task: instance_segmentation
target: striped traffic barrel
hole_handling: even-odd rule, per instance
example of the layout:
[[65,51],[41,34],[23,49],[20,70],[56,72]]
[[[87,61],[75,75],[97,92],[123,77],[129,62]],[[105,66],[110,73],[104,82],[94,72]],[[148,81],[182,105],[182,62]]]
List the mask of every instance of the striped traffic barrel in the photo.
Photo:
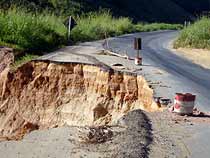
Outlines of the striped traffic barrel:
[[142,65],[142,58],[140,57],[136,57],[135,60],[135,65]]
[[181,93],[176,93],[174,105],[174,112],[176,113],[183,114],[187,114],[185,115],[192,114],[193,112],[193,108],[194,110],[196,96],[190,93],[183,94]]

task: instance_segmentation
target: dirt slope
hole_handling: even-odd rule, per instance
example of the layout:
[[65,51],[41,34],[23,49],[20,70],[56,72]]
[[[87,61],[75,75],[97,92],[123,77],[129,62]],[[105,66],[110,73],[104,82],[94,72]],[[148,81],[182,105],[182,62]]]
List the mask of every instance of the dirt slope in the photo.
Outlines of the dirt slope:
[[153,100],[153,90],[149,88],[147,83],[142,76],[138,76],[130,74],[122,73],[111,70],[105,70],[97,66],[72,63],[57,63],[33,61],[26,64],[19,68],[14,72],[12,72],[7,69],[0,74],[0,126],[1,136],[10,138],[14,136],[22,136],[26,133],[32,130],[58,126],[63,126],[64,124],[73,125],[100,125],[109,124],[115,121],[130,110],[142,108],[152,109],[151,107],[156,105]]
[[0,74],[4,69],[9,68],[9,67],[14,61],[14,59],[13,50],[9,48],[2,47],[1,49],[0,47]]

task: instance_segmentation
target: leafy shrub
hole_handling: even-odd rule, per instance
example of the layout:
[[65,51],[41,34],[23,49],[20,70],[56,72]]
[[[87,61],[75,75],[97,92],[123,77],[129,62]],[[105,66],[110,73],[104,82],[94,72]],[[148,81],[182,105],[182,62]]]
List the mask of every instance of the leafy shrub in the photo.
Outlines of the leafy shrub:
[[200,48],[205,48],[210,49],[210,18],[204,17],[201,18],[201,19],[196,22],[192,25],[182,30],[181,34],[180,35],[176,41],[175,40],[174,46],[175,48],[182,47]]
[[67,30],[63,23],[62,24],[62,19],[53,15],[36,13],[29,13],[25,11],[18,11],[14,9],[5,12],[1,11],[0,14],[0,43],[3,44],[7,43],[25,51],[32,52],[36,52],[47,51],[66,43],[66,36]]
[[12,66],[12,69],[15,69],[24,64],[30,61],[39,57],[38,55],[26,54],[25,55],[20,57],[16,59],[15,60],[15,61]]
[[135,30],[135,26],[133,25],[131,20],[128,18],[115,18],[107,11],[102,11],[98,13],[93,12],[86,14],[88,15],[83,15],[77,18],[77,20],[78,26],[73,30],[72,35],[74,41],[87,41],[100,39],[105,37],[105,35],[109,36],[113,36],[120,35],[124,33],[129,33],[134,31]]
[[146,24],[138,23],[136,26],[136,30],[140,32],[147,32],[151,31],[164,30],[179,30],[183,28],[183,26],[179,24],[172,24],[160,23],[156,23]]
[[[22,11],[15,9],[4,11],[0,11],[0,45],[11,46],[24,51],[30,53],[32,52],[36,54],[45,51],[49,51],[62,45],[66,44],[67,40],[67,29],[63,23],[63,18],[47,13],[40,13],[36,12],[32,13],[25,10]],[[156,23],[150,24],[140,24],[140,23],[136,25],[132,23],[131,19],[121,17],[117,18],[112,16],[112,14],[108,11],[101,11],[99,12],[92,12],[85,15],[78,16],[76,19],[78,24],[72,32],[72,38],[74,42],[83,41],[87,41],[101,39],[105,37],[114,36],[139,31],[152,31],[166,29],[178,29],[182,27],[179,25],[165,24],[161,23],[161,24]]]
[[127,33],[136,32],[136,31],[141,32],[151,31],[162,30],[167,30],[165,29],[172,30],[177,30],[182,28],[182,25],[176,24],[155,23],[149,24],[144,24],[140,23],[136,25],[132,23],[131,19],[123,17],[117,18],[113,17],[111,13],[108,11],[102,11],[100,12],[92,12],[88,14],[84,15],[81,16],[77,18],[78,26],[74,29],[72,33],[72,37],[74,41],[87,41],[100,39],[105,37],[106,34],[107,38],[109,36],[115,36]]

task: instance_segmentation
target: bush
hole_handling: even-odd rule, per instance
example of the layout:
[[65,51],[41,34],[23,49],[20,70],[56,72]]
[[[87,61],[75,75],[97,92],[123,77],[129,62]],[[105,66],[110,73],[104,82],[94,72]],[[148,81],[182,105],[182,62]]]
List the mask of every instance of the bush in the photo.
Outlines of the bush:
[[[0,10],[0,44],[22,50],[28,53],[32,52],[36,54],[40,52],[47,51],[51,50],[67,43],[67,29],[63,23],[63,18],[47,13],[32,13],[25,10],[21,11],[17,11],[17,9],[13,9],[4,12]],[[131,20],[132,19],[122,17],[118,18],[113,17],[109,11],[101,11],[99,12],[92,12],[81,16],[76,18],[78,24],[73,30],[71,36],[74,42],[83,41],[88,41],[101,39],[105,37],[114,36],[139,31],[152,31],[166,29],[179,29],[181,25],[163,24],[154,23],[152,24],[140,24],[134,25]]]
[[12,66],[12,69],[15,69],[24,64],[30,61],[39,57],[38,55],[26,54],[25,55],[15,59],[15,61]]
[[177,40],[175,41],[174,46],[175,48],[182,47],[199,48],[205,48],[210,49],[210,19],[206,17],[202,17],[201,19],[196,22],[192,25],[184,29],[183,30]]
[[116,18],[111,15],[109,11],[102,11],[98,13],[92,12],[86,15],[83,15],[77,18],[77,20],[78,26],[73,30],[72,35],[73,41],[77,42],[78,41],[88,41],[100,39],[104,38],[106,34],[106,36],[115,36],[127,33],[136,32],[136,31],[141,32],[151,31],[162,30],[167,30],[165,29],[171,30],[175,30],[182,29],[182,25],[176,24],[155,23],[149,24],[144,24],[140,23],[136,25],[132,23],[131,19],[127,18]]
[[66,36],[67,30],[63,23],[62,24],[62,19],[53,15],[36,13],[27,13],[27,11],[18,11],[14,9],[13,10],[5,11],[7,12],[0,11],[0,43],[5,45],[7,42],[9,46],[13,45],[13,47],[29,52],[38,52],[47,51],[66,43]]
[[151,31],[164,30],[179,30],[183,28],[183,26],[179,24],[170,24],[162,23],[158,23],[144,24],[140,23],[136,25],[136,30],[140,32],[147,32]]
[[86,15],[82,15],[82,16],[77,18],[77,20],[78,26],[74,29],[72,33],[72,37],[74,41],[87,41],[100,39],[105,37],[106,34],[107,38],[109,36],[114,36],[132,32],[135,30],[135,26],[131,23],[133,22],[128,18],[115,18],[107,11],[101,11],[103,12],[95,13],[92,12]]

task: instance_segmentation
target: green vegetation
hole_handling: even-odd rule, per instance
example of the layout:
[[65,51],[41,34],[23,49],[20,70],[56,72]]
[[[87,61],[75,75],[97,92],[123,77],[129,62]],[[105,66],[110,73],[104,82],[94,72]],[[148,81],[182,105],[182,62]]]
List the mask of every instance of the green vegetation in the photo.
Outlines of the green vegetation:
[[[120,11],[120,6],[118,6],[118,0],[111,1],[93,0],[95,3],[90,1],[74,0],[27,0],[0,0],[0,45],[15,48],[15,56],[21,56],[28,52],[27,56],[17,60],[17,64],[30,60],[32,56],[30,54],[40,55],[44,52],[51,51],[67,44],[67,28],[65,25],[67,17],[70,15],[74,16],[78,24],[71,32],[71,38],[74,43],[102,39],[106,37],[116,36],[128,33],[147,31],[153,31],[167,29],[180,29],[182,25],[167,24],[163,23],[141,24],[134,24],[132,19],[128,17],[119,17],[119,15],[126,15],[131,16],[128,14],[123,14],[124,11]],[[127,0],[122,2],[127,4]],[[118,14],[114,11],[119,11]],[[107,8],[109,9],[102,9]]]
[[197,48],[206,49],[210,49],[210,18],[204,17],[201,18],[201,19],[196,22],[192,25],[182,30],[180,35],[178,39],[175,41],[174,46],[176,48],[180,47]]
[[183,23],[186,20],[194,20],[196,16],[203,12],[209,10],[209,0],[149,0],[131,0],[133,1],[127,0],[0,0],[0,8],[9,9],[11,6],[22,7],[26,8],[31,11],[37,11],[41,12],[46,11],[51,12],[59,16],[66,16],[79,14],[86,13],[91,11],[96,12],[102,9],[107,9],[111,10],[114,16],[122,16],[132,18],[136,22],[140,21],[153,22],[179,23]]
[[15,9],[11,10],[9,10],[5,12],[1,11],[0,12],[0,44],[3,45],[12,46],[17,49],[22,51],[40,53],[38,52],[48,51],[57,47],[65,43],[66,43],[66,37],[67,29],[62,22],[62,19],[55,16],[55,15],[51,14],[51,15],[47,14],[35,13],[29,13],[25,11],[18,11]]
[[88,3],[84,0],[0,0],[0,8],[6,10],[10,9],[11,8],[24,8],[31,12],[45,12],[52,13],[58,16],[66,16],[80,14],[85,12],[89,12],[91,10],[96,10],[96,6],[95,3],[89,4],[91,3]]
[[162,23],[158,23],[144,24],[140,23],[136,25],[136,30],[140,32],[147,32],[151,31],[166,30],[179,30],[183,28],[183,25],[179,24],[170,24]]
[[[22,52],[32,52],[38,55],[40,52],[49,51],[67,43],[67,29],[63,22],[64,22],[63,18],[56,16],[52,14],[40,13],[37,12],[33,13],[25,11],[18,11],[15,9],[4,12],[2,10],[0,13],[0,44],[6,46],[12,47]],[[101,39],[105,37],[114,36],[137,31],[152,31],[166,29],[178,29],[182,27],[179,25],[165,24],[161,23],[161,24],[156,23],[152,24],[138,24],[136,25],[132,23],[131,19],[122,17],[118,18],[113,17],[109,11],[100,11],[99,13],[93,12],[83,15],[77,17],[77,21],[78,25],[73,29],[72,34],[72,38],[74,42],[83,41],[87,41]]]
[[39,57],[38,55],[26,54],[25,55],[16,59],[14,64],[12,65],[12,69],[15,69],[20,66],[28,62],[29,61],[30,61]]
[[115,36],[128,33],[135,32],[145,32],[149,31],[166,30],[177,30],[182,29],[183,26],[179,24],[170,24],[160,23],[142,24],[140,23],[136,25],[132,23],[131,19],[122,17],[118,18],[113,17],[111,13],[107,11],[101,11],[103,12],[95,13],[90,13],[77,18],[78,26],[74,29],[72,33],[72,37],[75,42],[80,41],[88,41],[93,40],[102,39],[105,37]]
[[78,26],[74,29],[72,33],[72,37],[74,41],[87,41],[101,39],[105,37],[107,34],[107,38],[109,36],[113,36],[120,35],[126,33],[132,32],[135,30],[134,25],[130,19],[128,18],[115,18],[107,11],[102,11],[104,12],[94,13],[90,13],[77,18]]
[[176,23],[184,23],[185,20],[192,21],[199,15],[204,11],[210,11],[209,0],[131,0],[133,1],[127,0],[90,0],[94,3],[99,3],[99,5],[103,2],[107,2],[106,6],[111,6],[111,8],[115,16],[116,15],[125,16],[134,19],[135,22],[141,21],[153,23],[153,22]]

